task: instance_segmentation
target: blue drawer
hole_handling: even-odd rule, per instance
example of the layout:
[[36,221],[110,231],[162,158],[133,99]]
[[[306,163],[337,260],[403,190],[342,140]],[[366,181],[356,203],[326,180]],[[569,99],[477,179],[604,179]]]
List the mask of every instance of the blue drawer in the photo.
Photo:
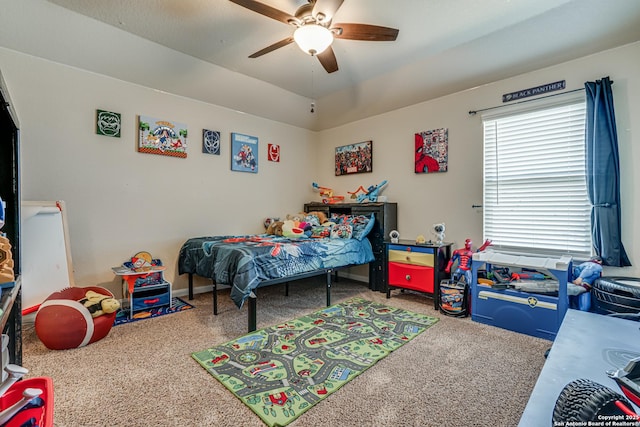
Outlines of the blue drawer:
[[170,285],[165,286],[149,289],[135,290],[131,296],[131,310],[134,311],[144,310],[158,307],[170,305],[171,299]]

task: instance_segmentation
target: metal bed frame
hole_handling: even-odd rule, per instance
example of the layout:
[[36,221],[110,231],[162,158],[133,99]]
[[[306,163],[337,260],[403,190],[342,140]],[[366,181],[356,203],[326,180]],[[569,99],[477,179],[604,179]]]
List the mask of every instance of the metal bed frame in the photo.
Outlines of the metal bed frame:
[[[331,306],[331,288],[333,281],[332,277],[335,273],[335,280],[338,280],[337,274],[338,270],[353,267],[356,265],[349,265],[340,267],[318,269],[313,271],[285,277],[281,278],[273,279],[261,282],[258,288],[285,283],[285,295],[289,296],[289,282],[322,275],[326,275],[326,302],[327,306]],[[257,296],[253,291],[248,299],[248,333],[257,330]],[[214,279],[211,279],[213,286],[213,314],[218,315],[218,293],[217,285]],[[188,273],[188,282],[189,300],[193,300],[193,273]]]

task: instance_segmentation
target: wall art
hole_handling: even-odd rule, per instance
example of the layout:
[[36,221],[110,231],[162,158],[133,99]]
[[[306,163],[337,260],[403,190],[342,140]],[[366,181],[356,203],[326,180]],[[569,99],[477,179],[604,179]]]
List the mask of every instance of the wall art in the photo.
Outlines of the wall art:
[[433,130],[421,132],[415,134],[415,164],[414,169],[415,173],[423,173],[446,172],[448,167],[448,128],[441,128]]
[[337,147],[335,148],[335,175],[337,176],[350,174],[372,172],[372,141],[366,141],[364,142]]
[[236,133],[231,133],[231,150],[232,154],[231,163],[231,170],[244,172],[257,173],[258,171],[258,139],[257,137]]
[[155,154],[183,158],[187,158],[187,125],[171,121],[139,115],[139,141],[138,152],[144,153]]
[[220,132],[211,130],[203,129],[203,141],[202,152],[206,154],[210,154],[219,155],[220,153]]
[[96,112],[96,133],[100,135],[119,138],[121,135],[121,115],[118,113],[97,109]]
[[273,144],[269,143],[268,146],[268,160],[274,162],[279,162],[280,160],[280,146],[278,145]]

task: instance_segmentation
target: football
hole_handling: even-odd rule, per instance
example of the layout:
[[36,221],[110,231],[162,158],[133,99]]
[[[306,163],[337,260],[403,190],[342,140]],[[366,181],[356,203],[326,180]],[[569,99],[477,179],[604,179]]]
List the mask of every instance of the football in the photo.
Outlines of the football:
[[58,350],[76,348],[87,345],[90,341],[94,332],[94,322],[92,317],[88,310],[78,301],[62,299],[51,299],[44,302],[40,307],[36,315],[35,324],[36,333],[39,338],[46,347],[53,350]]

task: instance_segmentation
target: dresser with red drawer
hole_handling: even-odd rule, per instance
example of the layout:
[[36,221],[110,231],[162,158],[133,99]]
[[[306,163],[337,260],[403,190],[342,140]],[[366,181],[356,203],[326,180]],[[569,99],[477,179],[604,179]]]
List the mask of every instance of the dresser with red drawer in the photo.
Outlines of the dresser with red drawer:
[[397,243],[387,242],[388,275],[387,298],[391,297],[391,291],[395,289],[406,289],[423,293],[434,299],[434,308],[439,309],[439,285],[441,280],[447,278],[448,274],[444,271],[451,256],[451,249],[452,243],[431,243],[419,244],[413,241],[401,240]]

